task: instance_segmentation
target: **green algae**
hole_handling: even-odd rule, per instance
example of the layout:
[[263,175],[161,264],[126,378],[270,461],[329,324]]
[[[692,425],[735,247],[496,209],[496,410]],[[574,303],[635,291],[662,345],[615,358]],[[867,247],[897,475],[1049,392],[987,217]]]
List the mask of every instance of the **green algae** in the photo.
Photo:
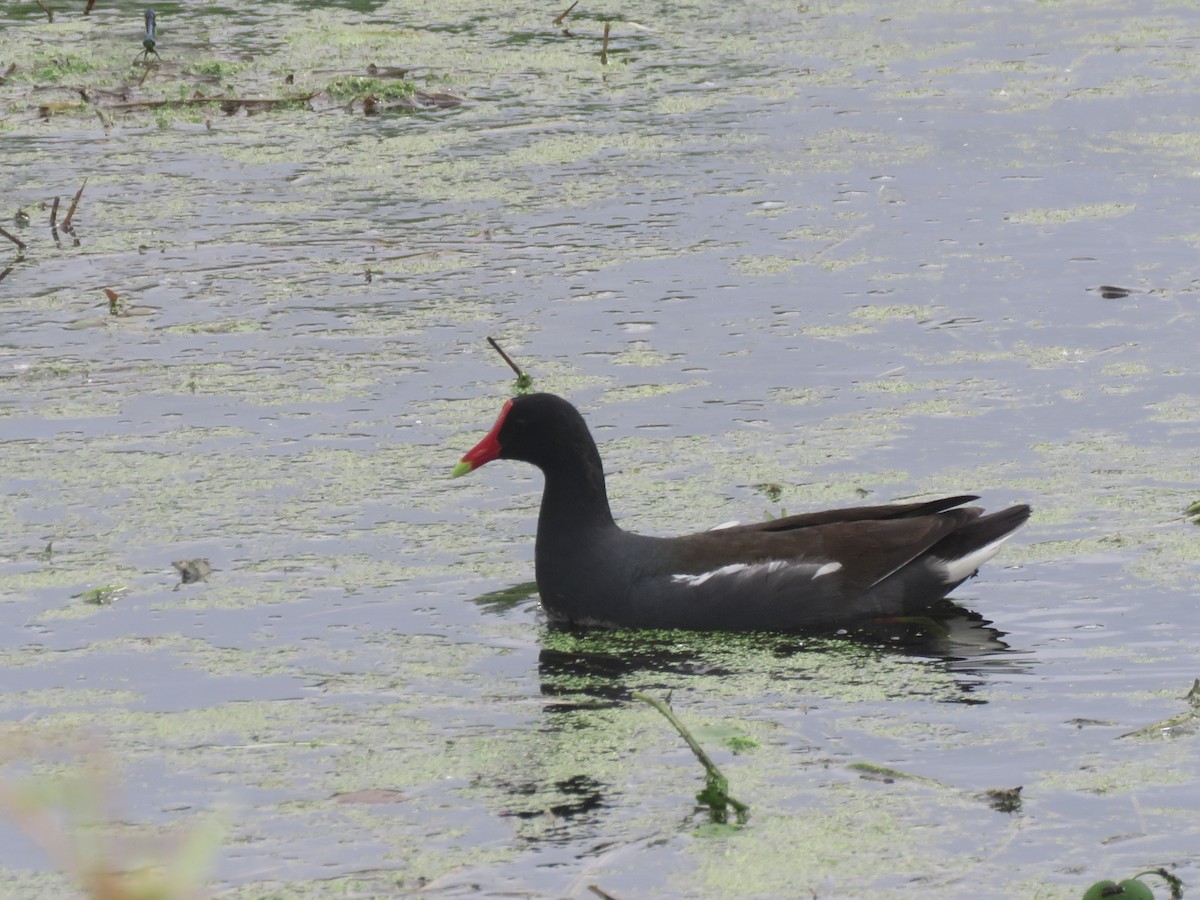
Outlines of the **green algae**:
[[770,395],[775,402],[801,405],[805,405],[822,402],[823,392],[816,388],[778,388],[771,388]]
[[888,782],[897,781],[916,781],[933,785],[937,784],[935,780],[900,771],[896,769],[871,763],[860,762],[849,764],[848,769],[859,774],[866,779]]
[[680,358],[680,354],[667,354],[653,348],[651,344],[645,341],[636,340],[628,342],[621,351],[609,357],[612,364],[622,366],[634,366],[644,368],[651,368],[665,365]]
[[1160,749],[1149,758],[1143,756],[1136,760],[1113,760],[1099,754],[1085,754],[1077,760],[1077,766],[1070,771],[1038,772],[1040,789],[1044,791],[1058,790],[1097,795],[1124,794],[1154,786],[1169,786],[1190,783],[1192,777],[1181,768],[1187,755],[1187,751],[1171,743],[1150,745]]
[[860,324],[844,324],[842,325],[819,325],[805,326],[796,330],[797,334],[820,339],[843,339],[871,333],[873,329],[868,326]]
[[1131,213],[1136,207],[1131,204],[1108,203],[1106,204],[1088,204],[1070,208],[1053,208],[1031,209],[1009,214],[1008,221],[1014,224],[1043,225],[1060,225],[1081,220],[1090,220],[1100,218],[1117,218]]
[[1148,404],[1152,420],[1178,423],[1195,422],[1200,411],[1200,403],[1194,395],[1188,394],[1177,394],[1172,397]]
[[[723,851],[715,856],[697,847],[695,855],[703,885],[715,895],[778,896],[800,889],[863,896],[885,896],[889,880],[894,884],[935,870],[935,851],[926,842],[897,840],[900,834],[922,829],[921,803],[891,804],[870,781],[840,783],[831,787],[828,800],[832,803],[821,816],[791,816],[779,810],[756,810],[753,838],[746,836],[724,843]],[[872,877],[837,865],[849,843],[856,853],[879,860],[876,877],[882,882],[873,893],[863,879]],[[931,800],[927,787],[909,788],[911,801]],[[947,797],[936,796],[940,805],[949,802]],[[753,871],[752,884],[743,880]],[[894,799],[898,791],[889,786]]]
[[230,320],[225,321],[202,323],[191,323],[180,325],[167,326],[164,330],[169,333],[182,334],[226,334],[249,333],[261,331],[264,326],[261,322]]
[[128,691],[59,688],[55,689],[20,691],[7,693],[0,700],[0,707],[9,708],[35,707],[41,709],[58,709],[66,707],[74,707],[91,708],[101,706],[123,706],[140,701],[141,697],[139,693]]
[[339,78],[335,78],[326,84],[325,89],[330,95],[341,98],[371,95],[384,100],[393,99],[411,96],[417,90],[414,82],[397,79],[386,80],[364,76],[345,76]]
[[806,260],[789,257],[777,256],[746,256],[738,259],[734,264],[735,269],[744,274],[756,276],[770,276],[785,272],[798,265],[806,264]]
[[926,322],[939,312],[938,307],[909,305],[871,305],[858,307],[849,314],[850,319],[861,319],[869,321],[884,321],[912,319],[919,323]]
[[[939,696],[950,701],[958,692],[953,677],[940,677],[919,663],[851,642],[761,633],[739,634],[710,634],[683,632],[615,631],[583,634],[551,632],[545,635],[546,646],[565,656],[596,660],[595,673],[583,671],[564,675],[553,683],[562,690],[583,691],[600,687],[606,678],[604,658],[633,658],[658,653],[677,660],[678,672],[658,671],[644,675],[655,680],[649,684],[630,680],[623,685],[630,690],[666,690],[681,696],[691,685],[702,686],[707,700],[736,697],[742,691],[766,699],[767,707],[796,702],[786,686],[801,688],[810,683],[821,685],[821,699],[860,703],[920,695]],[[739,674],[726,685],[715,681],[705,673],[711,671],[731,671]]]
[[608,389],[598,398],[601,403],[623,403],[644,400],[668,395],[693,388],[702,386],[706,383],[698,380],[692,382],[665,384],[631,384]]
[[1018,341],[1011,348],[1001,351],[957,351],[928,360],[936,364],[960,364],[964,362],[984,362],[1000,360],[1021,360],[1033,368],[1048,369],[1077,365],[1088,362],[1097,357],[1104,351],[1100,348],[1076,347],[1057,345],[1040,346],[1024,341]]

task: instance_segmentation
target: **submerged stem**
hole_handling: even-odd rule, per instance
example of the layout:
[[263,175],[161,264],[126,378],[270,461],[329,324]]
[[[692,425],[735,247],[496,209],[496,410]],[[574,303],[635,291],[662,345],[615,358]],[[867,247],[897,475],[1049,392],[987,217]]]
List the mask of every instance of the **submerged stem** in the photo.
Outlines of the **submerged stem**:
[[706,771],[706,788],[697,797],[709,807],[713,815],[720,821],[724,821],[725,805],[733,807],[740,825],[748,818],[749,806],[729,795],[727,779],[666,702],[645,693],[634,691],[630,696],[653,707],[671,723],[687,744]]

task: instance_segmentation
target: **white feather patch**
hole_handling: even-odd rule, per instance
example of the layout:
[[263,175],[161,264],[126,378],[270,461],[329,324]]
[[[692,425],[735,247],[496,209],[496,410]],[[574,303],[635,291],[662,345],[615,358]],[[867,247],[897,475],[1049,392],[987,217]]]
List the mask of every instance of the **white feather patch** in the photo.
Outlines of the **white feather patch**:
[[713,526],[706,530],[713,531],[725,529],[739,526],[741,523],[737,520],[733,520],[725,522]]
[[698,586],[703,584],[711,578],[732,575],[742,572],[750,567],[748,563],[727,565],[711,571],[695,575],[677,574],[671,576],[672,582],[686,584],[690,586]]
[[997,553],[1001,546],[1011,537],[1010,533],[959,558],[951,560],[941,559],[933,560],[941,566],[946,583],[959,582],[973,574],[976,570]]
[[811,577],[815,578],[821,575],[830,574],[841,569],[841,564],[836,562],[829,563],[816,567],[814,563],[794,562],[783,560],[751,564],[743,563],[729,564],[707,572],[696,574],[672,574],[671,579],[672,583],[697,587],[713,579],[732,578],[742,579],[769,574],[791,568],[814,570]]

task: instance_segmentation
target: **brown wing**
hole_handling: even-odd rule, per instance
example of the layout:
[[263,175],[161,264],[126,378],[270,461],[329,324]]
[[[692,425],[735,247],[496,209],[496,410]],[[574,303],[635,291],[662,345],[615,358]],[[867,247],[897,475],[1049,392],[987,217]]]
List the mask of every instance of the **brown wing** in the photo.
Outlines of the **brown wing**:
[[932,515],[939,513],[978,499],[977,495],[961,495],[937,500],[903,504],[894,504],[826,510],[789,516],[772,520],[720,529],[726,534],[740,530],[751,532],[783,532],[823,525],[869,521],[886,521]]
[[954,498],[923,504],[858,508],[810,514],[746,526],[739,526],[691,535],[675,542],[676,563],[680,572],[697,573],[737,563],[750,564],[775,561],[818,564],[841,563],[840,580],[844,579],[857,590],[864,590],[887,577],[981,514],[980,508],[947,509],[969,498]]

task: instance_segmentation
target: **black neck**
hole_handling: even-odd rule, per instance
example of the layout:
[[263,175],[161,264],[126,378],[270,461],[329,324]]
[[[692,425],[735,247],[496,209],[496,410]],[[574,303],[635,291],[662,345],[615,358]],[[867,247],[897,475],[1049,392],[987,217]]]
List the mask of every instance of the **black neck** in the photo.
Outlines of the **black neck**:
[[576,444],[574,453],[564,453],[544,469],[545,483],[539,519],[538,533],[539,539],[553,539],[569,532],[577,536],[582,532],[615,527],[608,499],[602,464],[597,448],[589,435],[585,435],[587,444]]

